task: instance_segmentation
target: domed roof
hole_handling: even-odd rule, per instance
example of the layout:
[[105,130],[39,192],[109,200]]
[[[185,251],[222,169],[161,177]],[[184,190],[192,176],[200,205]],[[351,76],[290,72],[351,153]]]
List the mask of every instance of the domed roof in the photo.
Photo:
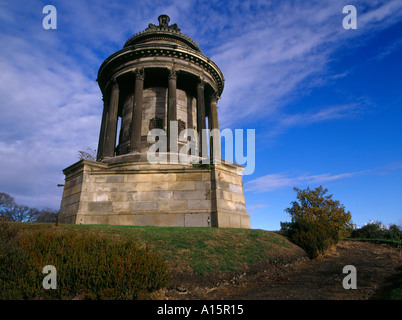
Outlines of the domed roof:
[[163,14],[158,17],[159,22],[158,26],[151,23],[148,26],[145,30],[138,33],[129,38],[125,43],[124,48],[135,45],[139,44],[154,43],[156,42],[161,43],[166,42],[173,43],[201,52],[200,48],[196,42],[188,36],[182,33],[176,24],[169,25],[170,20],[169,16]]

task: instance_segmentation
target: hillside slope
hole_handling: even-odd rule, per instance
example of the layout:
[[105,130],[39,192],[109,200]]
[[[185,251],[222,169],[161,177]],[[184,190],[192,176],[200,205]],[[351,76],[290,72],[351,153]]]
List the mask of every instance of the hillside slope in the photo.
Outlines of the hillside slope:
[[15,225],[21,233],[28,233],[34,230],[51,229],[60,233],[92,233],[104,236],[112,240],[130,238],[148,250],[154,251],[166,261],[171,275],[171,279],[168,289],[175,290],[179,287],[185,287],[190,285],[212,286],[221,281],[227,281],[245,273],[254,273],[279,264],[287,264],[307,258],[306,253],[301,249],[276,232],[260,230],[240,229],[161,227],[151,227],[96,225],[70,225],[60,224],[56,226],[52,224],[23,223]]

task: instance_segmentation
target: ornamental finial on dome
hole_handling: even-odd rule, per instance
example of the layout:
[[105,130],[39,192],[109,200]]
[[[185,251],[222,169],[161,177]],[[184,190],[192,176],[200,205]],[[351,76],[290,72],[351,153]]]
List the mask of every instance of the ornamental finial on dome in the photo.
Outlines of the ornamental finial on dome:
[[175,30],[179,32],[180,30],[180,28],[178,28],[177,24],[175,24],[169,25],[170,19],[171,18],[167,15],[163,14],[158,17],[159,25],[160,26],[156,26],[156,25],[151,23],[149,24],[147,29],[145,29],[145,31],[150,30],[160,29],[163,28],[167,28]]
[[170,22],[170,17],[164,14],[158,17],[159,25],[159,26],[168,27],[168,23]]

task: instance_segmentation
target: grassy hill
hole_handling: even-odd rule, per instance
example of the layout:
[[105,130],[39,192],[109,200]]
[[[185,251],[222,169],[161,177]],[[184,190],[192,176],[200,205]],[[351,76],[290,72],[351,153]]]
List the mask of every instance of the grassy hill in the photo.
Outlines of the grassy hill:
[[[306,253],[301,249],[276,232],[260,230],[239,229],[164,227],[152,227],[96,225],[77,225],[26,223],[11,223],[12,228],[17,231],[19,241],[25,240],[25,246],[29,246],[30,252],[40,252],[41,266],[49,256],[63,254],[57,263],[64,260],[67,265],[64,270],[77,269],[72,261],[76,248],[81,250],[78,240],[93,237],[101,238],[102,241],[82,242],[83,245],[90,245],[88,250],[92,250],[92,255],[97,255],[107,251],[105,245],[109,243],[121,243],[129,241],[139,247],[145,256],[149,252],[165,261],[171,278],[177,278],[178,274],[207,279],[209,275],[238,274],[255,270],[274,262],[290,263],[306,257]],[[112,263],[118,265],[113,255],[117,251],[126,255],[130,252],[123,248],[117,250],[108,248],[111,256],[108,261],[102,260],[105,265]],[[39,236],[43,238],[37,242],[41,248],[36,249],[35,245],[28,245]],[[73,258],[81,261],[92,257],[84,254]],[[125,257],[123,261],[130,270],[136,270]],[[156,269],[160,270],[160,266],[152,256],[151,261]],[[93,265],[87,268],[93,268],[98,262],[89,262]],[[52,241],[58,242],[57,246],[52,246]],[[102,273],[109,272],[106,266]],[[124,281],[123,277],[113,281]],[[76,276],[81,276],[80,271],[73,271],[78,272]],[[92,272],[88,271],[87,278]],[[44,278],[40,273],[39,278]],[[57,266],[58,270],[62,266]]]
[[132,238],[142,246],[158,253],[164,258],[171,269],[179,269],[185,271],[193,271],[201,276],[206,272],[217,272],[243,270],[260,262],[268,262],[279,261],[290,262],[307,255],[304,251],[276,232],[251,229],[212,228],[182,227],[122,226],[100,225],[67,225],[59,224],[58,228],[52,224],[18,224],[18,230],[27,231],[35,229],[57,229],[71,232],[84,233],[94,233],[113,238]]
[[193,271],[200,275],[206,272],[219,272],[244,270],[260,262],[284,261],[289,262],[306,255],[304,251],[290,242],[284,237],[275,232],[259,230],[235,229],[205,228],[145,227],[88,226],[88,229],[125,237],[130,237],[162,255],[172,269],[178,269],[188,271]]

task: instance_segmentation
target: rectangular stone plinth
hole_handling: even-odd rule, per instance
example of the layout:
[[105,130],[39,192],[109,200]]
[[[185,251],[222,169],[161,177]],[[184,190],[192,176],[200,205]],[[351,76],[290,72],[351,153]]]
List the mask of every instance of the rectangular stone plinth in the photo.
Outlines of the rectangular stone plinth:
[[61,223],[86,224],[99,224],[151,226],[216,227],[250,228],[250,218],[246,210],[242,181],[241,167],[237,165],[221,164],[211,167],[199,167],[195,168],[191,165],[174,165],[164,164],[152,165],[146,162],[129,161],[120,163],[106,163],[82,160],[62,171],[66,176],[59,220]]

